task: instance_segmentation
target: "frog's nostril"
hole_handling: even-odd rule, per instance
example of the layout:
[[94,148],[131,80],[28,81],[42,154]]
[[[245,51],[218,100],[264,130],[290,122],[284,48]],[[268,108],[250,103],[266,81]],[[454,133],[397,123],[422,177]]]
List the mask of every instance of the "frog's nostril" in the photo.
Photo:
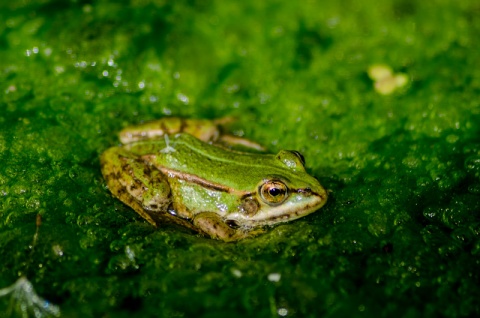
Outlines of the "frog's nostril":
[[307,188],[309,187],[305,188],[296,190],[298,191],[296,192],[301,193],[305,195],[311,195],[312,193],[312,192],[311,188]]

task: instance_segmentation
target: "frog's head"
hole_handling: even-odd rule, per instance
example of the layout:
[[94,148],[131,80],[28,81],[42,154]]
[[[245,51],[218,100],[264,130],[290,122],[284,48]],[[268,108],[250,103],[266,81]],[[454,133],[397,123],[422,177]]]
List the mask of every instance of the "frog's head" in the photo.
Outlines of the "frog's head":
[[327,200],[327,192],[321,185],[318,180],[308,174],[305,170],[303,157],[299,152],[282,150],[275,157],[275,163],[280,173],[266,175],[258,184],[255,192],[250,193],[242,198],[238,212],[230,214],[228,218],[231,224],[242,226],[256,226],[271,225],[300,218],[317,210],[323,206]]

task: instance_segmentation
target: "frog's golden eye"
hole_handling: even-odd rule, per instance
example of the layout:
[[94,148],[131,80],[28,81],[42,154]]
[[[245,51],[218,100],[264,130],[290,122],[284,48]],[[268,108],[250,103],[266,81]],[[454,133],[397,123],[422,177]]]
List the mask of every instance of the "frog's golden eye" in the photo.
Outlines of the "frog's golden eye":
[[278,180],[269,180],[261,185],[259,190],[261,197],[267,204],[272,205],[277,205],[282,203],[287,197],[288,193],[288,189],[286,185],[282,181]]

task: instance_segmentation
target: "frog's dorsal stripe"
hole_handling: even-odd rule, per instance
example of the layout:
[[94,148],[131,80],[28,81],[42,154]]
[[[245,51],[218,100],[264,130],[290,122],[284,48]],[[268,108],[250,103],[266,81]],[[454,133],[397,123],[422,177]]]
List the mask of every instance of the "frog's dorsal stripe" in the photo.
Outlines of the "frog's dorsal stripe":
[[248,196],[252,194],[252,192],[246,191],[237,190],[227,186],[212,182],[210,182],[196,175],[183,172],[173,169],[162,166],[158,167],[158,169],[170,178],[174,178],[180,180],[182,180],[196,184],[208,189],[213,190],[229,193],[240,196]]
[[[179,134],[172,142],[174,148],[177,143],[181,144],[192,152],[200,154],[202,157],[211,159],[212,161],[223,162],[236,165],[237,166],[247,166],[250,168],[256,167],[257,168],[261,168],[265,166],[264,160],[267,158],[273,159],[275,157],[271,154],[263,154],[246,152],[223,147],[223,146],[215,144],[206,143],[188,134]],[[231,155],[233,153],[237,157],[234,161]]]

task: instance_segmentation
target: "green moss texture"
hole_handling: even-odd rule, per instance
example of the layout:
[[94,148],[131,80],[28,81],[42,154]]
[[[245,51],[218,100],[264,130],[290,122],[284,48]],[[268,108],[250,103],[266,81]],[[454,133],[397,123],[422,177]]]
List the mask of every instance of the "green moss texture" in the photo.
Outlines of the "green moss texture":
[[[25,276],[40,297],[59,307],[63,317],[459,317],[480,316],[480,18],[478,0],[389,1],[167,0],[95,1],[25,0],[0,3],[0,301],[0,314],[45,317],[58,315],[32,305],[32,293],[11,293],[6,288]],[[305,155],[308,171],[332,192],[328,203],[323,209],[302,219],[272,228],[266,235],[232,244],[211,240],[171,226],[155,229],[110,195],[100,174],[99,155],[107,148],[118,144],[116,133],[125,126],[171,115],[195,118],[236,117],[232,130],[266,146],[271,152],[294,148]],[[388,65],[395,74],[406,74],[407,84],[383,95],[367,73],[376,64]]]

